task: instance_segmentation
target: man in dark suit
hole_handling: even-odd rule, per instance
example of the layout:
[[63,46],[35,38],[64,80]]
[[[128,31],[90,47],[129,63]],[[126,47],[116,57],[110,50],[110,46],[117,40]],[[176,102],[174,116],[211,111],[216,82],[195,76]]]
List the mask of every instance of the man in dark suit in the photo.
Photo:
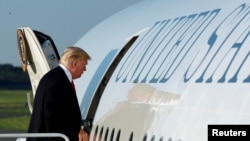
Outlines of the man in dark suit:
[[[74,79],[81,77],[82,73],[86,70],[86,66],[88,62],[91,58],[85,51],[80,48],[76,47],[69,47],[65,49],[65,50],[60,60],[60,64],[55,68],[51,70],[43,76],[39,83],[36,93],[33,106],[33,110],[28,130],[29,133],[60,133],[64,134],[72,141],[88,141],[88,133],[81,128],[82,123],[81,114],[75,90],[72,86]],[[28,138],[28,140],[54,141],[54,140],[58,141],[63,138],[57,138],[53,137],[51,138]]]

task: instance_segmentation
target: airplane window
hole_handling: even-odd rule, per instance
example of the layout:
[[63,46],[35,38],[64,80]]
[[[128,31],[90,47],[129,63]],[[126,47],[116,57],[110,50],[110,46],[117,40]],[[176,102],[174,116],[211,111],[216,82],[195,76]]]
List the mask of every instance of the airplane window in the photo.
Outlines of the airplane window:
[[[98,132],[98,126],[96,126],[94,137],[96,137]],[[94,140],[96,140],[95,138]]]
[[143,140],[143,141],[147,141],[147,134],[145,134]]
[[129,140],[130,141],[134,140],[133,139],[133,132],[131,132]]
[[103,127],[102,127],[100,132],[99,135],[99,140],[102,140],[103,131]]
[[41,32],[34,30],[33,31],[35,34],[41,46],[42,46],[42,45],[45,41],[49,41],[51,43],[56,55],[56,56],[58,59],[58,61],[60,57],[55,44],[52,38],[49,36]]
[[151,141],[155,141],[155,136],[152,136]]
[[162,138],[161,136],[160,141],[163,141],[163,137]]
[[119,141],[120,137],[120,132],[122,131],[119,130],[116,137],[116,141]]
[[104,141],[107,141],[108,134],[109,132],[109,128],[107,128],[106,131]]
[[53,41],[51,37],[41,32],[34,30],[33,31],[37,38],[44,53],[46,59],[48,63],[50,68],[56,68],[54,67],[58,66],[58,64],[60,57],[54,42]]
[[113,141],[114,132],[114,128],[113,128],[111,133],[110,140],[111,141]]

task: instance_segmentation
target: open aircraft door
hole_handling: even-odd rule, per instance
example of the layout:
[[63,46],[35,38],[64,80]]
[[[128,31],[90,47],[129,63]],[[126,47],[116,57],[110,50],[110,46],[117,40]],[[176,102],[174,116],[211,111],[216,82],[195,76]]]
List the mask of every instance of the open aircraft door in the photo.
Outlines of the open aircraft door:
[[23,71],[27,71],[29,75],[30,81],[32,86],[33,96],[35,96],[35,92],[39,82],[43,75],[51,69],[57,66],[59,61],[60,56],[59,55],[55,45],[51,37],[42,33],[38,31],[32,30],[31,28],[27,27],[22,27],[17,29],[17,44],[20,58],[21,64]]

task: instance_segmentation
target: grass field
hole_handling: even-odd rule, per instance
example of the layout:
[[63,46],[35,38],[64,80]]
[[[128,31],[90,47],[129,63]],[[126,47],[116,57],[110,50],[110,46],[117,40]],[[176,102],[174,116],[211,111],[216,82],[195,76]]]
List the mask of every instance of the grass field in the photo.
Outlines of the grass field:
[[3,132],[26,132],[27,130],[30,118],[30,114],[27,104],[26,96],[28,92],[33,92],[30,90],[0,90],[0,133]]

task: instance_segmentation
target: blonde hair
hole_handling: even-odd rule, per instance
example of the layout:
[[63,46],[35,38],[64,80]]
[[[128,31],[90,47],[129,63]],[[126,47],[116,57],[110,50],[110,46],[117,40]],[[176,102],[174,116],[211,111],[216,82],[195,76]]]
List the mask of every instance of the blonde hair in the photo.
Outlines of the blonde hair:
[[82,60],[84,59],[91,60],[91,58],[87,52],[86,52],[82,49],[78,47],[72,46],[70,46],[66,48],[63,53],[60,59],[59,63],[62,64],[66,66],[70,65],[73,62],[71,61],[78,60]]

